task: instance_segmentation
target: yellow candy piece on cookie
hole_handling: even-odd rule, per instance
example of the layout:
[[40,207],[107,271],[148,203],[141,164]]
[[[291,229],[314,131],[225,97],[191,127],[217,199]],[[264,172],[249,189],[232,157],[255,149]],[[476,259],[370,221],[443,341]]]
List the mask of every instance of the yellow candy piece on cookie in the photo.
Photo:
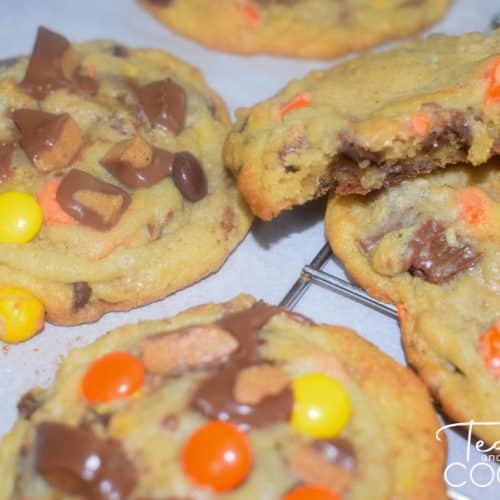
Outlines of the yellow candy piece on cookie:
[[322,373],[308,373],[298,377],[293,381],[294,405],[291,422],[298,431],[308,436],[320,439],[330,439],[335,437],[342,431],[349,421],[351,413],[351,405],[348,393],[339,381]]
[[44,307],[41,301],[24,289],[15,287],[5,287],[0,289],[0,340],[10,343],[15,343],[24,341],[32,337],[43,328],[45,315]]
[[39,232],[42,222],[42,212],[39,204],[35,197],[23,192],[7,192],[0,195],[0,243],[26,243],[32,240]]

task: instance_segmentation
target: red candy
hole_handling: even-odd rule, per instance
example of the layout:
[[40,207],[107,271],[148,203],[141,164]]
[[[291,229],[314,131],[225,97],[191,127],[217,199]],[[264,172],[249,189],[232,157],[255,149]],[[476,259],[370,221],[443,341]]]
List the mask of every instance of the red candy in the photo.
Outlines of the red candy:
[[90,403],[104,403],[123,398],[129,397],[140,389],[144,383],[144,366],[141,360],[135,356],[127,352],[113,352],[103,356],[90,365],[83,377],[81,383],[81,389],[83,397]]
[[184,472],[193,483],[216,492],[225,492],[234,489],[247,477],[252,465],[252,452],[250,443],[246,435],[231,423],[219,421],[213,421],[196,430],[185,443],[182,455],[182,461]]
[[311,485],[307,485],[305,486],[297,487],[287,494],[284,498],[284,500],[342,500],[340,495],[328,489],[321,486]]

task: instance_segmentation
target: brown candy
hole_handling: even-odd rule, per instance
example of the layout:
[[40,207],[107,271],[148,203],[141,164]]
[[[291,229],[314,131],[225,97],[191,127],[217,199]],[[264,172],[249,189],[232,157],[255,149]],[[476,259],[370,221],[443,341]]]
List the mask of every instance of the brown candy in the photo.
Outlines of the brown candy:
[[165,80],[157,81],[135,89],[140,105],[147,117],[152,127],[158,127],[165,128],[177,135],[183,130],[184,126],[186,111],[186,97],[183,88],[171,80],[167,79]]
[[0,180],[5,180],[9,178],[11,171],[11,163],[12,157],[15,147],[15,143],[9,142],[11,143],[0,143]]
[[216,325],[207,325],[189,327],[176,331],[157,334],[144,339],[141,343],[144,363],[146,370],[152,373],[166,375],[177,373],[193,368],[199,365],[207,365],[221,361],[237,349],[238,345],[232,335]]
[[174,155],[168,151],[155,147],[150,146],[146,141],[139,136],[137,136],[131,139],[120,142],[113,146],[101,161],[101,163],[111,174],[126,186],[132,188],[150,187],[171,174]]
[[72,48],[68,40],[64,37],[41,26],[38,30],[37,36],[28,67],[24,78],[20,85],[23,90],[37,99],[42,99],[51,91],[71,85],[71,78],[79,63],[78,57]]
[[191,406],[209,419],[228,420],[234,423],[244,430],[254,427],[263,427],[277,422],[289,420],[293,406],[293,394],[290,386],[286,386],[280,393],[266,397],[256,404],[252,405],[241,403],[235,399],[233,390],[238,376],[243,370],[264,363],[257,349],[261,341],[259,337],[259,331],[279,309],[263,303],[257,303],[249,309],[227,316],[218,321],[219,326],[232,334],[237,341],[239,346],[237,350],[230,355],[226,363],[218,367],[213,374],[202,382],[193,396]]
[[[102,181],[91,175],[79,169],[73,169],[63,178],[56,193],[56,200],[64,211],[82,224],[101,231],[110,229],[117,223],[132,201],[129,194],[118,187]],[[110,209],[108,213],[103,212],[103,209]],[[109,199],[109,203],[105,204]]]
[[96,500],[118,500],[127,498],[136,486],[138,481],[137,474],[133,464],[127,456],[120,442],[114,439],[105,439],[100,437],[88,430],[78,429],[56,422],[44,422],[37,425],[35,438],[34,465],[37,471],[53,486],[68,494]]
[[477,252],[469,245],[465,243],[458,238],[456,246],[451,246],[447,240],[444,226],[432,218],[420,227],[409,242],[409,249],[408,268],[411,273],[432,283],[440,284],[450,279],[458,273],[474,266],[481,259],[481,254]]
[[70,164],[83,145],[83,135],[78,125],[67,113],[59,114],[54,114],[32,109],[17,109],[12,114],[13,119],[21,133],[20,144],[37,169],[43,172],[51,171],[63,168]]
[[207,181],[203,170],[197,159],[190,152],[178,152],[175,156],[173,163],[172,174],[173,181],[185,199],[192,202],[197,202],[206,196],[207,192]]

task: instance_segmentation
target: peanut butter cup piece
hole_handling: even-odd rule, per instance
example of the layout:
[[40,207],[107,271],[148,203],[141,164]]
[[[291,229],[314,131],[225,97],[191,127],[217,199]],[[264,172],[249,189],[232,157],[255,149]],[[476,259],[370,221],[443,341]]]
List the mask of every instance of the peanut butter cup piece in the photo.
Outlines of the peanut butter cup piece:
[[147,117],[152,127],[158,127],[170,130],[176,135],[180,133],[184,129],[184,125],[186,112],[186,97],[183,88],[168,78],[164,80],[157,81],[135,89],[136,94],[140,105]]
[[111,174],[126,186],[132,188],[150,187],[171,174],[174,154],[162,149],[152,146],[139,136],[115,144],[101,161],[101,163]]
[[62,180],[56,193],[56,199],[63,210],[82,224],[97,230],[108,230],[115,226],[132,201],[128,193],[116,186],[102,181],[91,175],[79,169],[73,169]]
[[13,119],[21,134],[20,144],[37,169],[43,172],[48,172],[63,168],[70,164],[83,145],[83,134],[78,125],[68,113],[54,114],[32,109],[19,109],[12,112]]

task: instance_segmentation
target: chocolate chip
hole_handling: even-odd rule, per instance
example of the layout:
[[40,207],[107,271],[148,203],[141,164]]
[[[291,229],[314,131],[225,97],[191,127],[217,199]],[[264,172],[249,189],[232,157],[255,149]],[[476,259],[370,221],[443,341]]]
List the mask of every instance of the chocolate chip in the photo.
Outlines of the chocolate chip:
[[77,429],[57,422],[44,422],[37,425],[35,432],[34,466],[37,471],[54,487],[70,495],[77,495],[98,500],[113,500],[125,498],[134,490],[138,481],[137,473],[133,464],[126,454],[121,443],[117,440],[101,438],[89,430]]
[[9,143],[0,143],[0,180],[5,180],[9,178],[11,173],[11,166],[12,168],[11,162],[13,153],[16,145],[12,142]]
[[124,58],[128,57],[129,56],[129,52],[127,48],[127,47],[124,46],[119,44],[114,44],[111,48],[111,52],[113,56]]
[[189,152],[180,152],[175,155],[173,163],[172,177],[175,184],[185,199],[192,202],[198,201],[205,197],[207,193],[207,181],[205,175],[201,166],[197,159]]
[[165,128],[177,135],[184,129],[184,125],[186,112],[186,96],[182,87],[169,79],[153,82],[141,87],[137,87],[135,90],[140,105],[147,117],[152,127],[158,127]]
[[439,284],[447,281],[460,272],[470,268],[479,262],[481,254],[477,252],[468,244],[457,238],[457,246],[451,246],[447,240],[444,226],[438,221],[431,219],[421,226],[416,232],[408,245],[410,253],[408,261],[408,268],[411,273],[432,283]]
[[43,401],[40,393],[36,393],[36,392],[32,390],[25,393],[20,399],[17,404],[17,407],[20,417],[29,420],[31,417],[41,405]]
[[[117,224],[122,215],[131,203],[131,198],[129,194],[118,187],[102,181],[91,175],[79,169],[72,169],[62,180],[56,193],[56,199],[63,210],[82,224],[93,228],[97,230],[108,230]],[[80,202],[75,197],[78,192],[85,192],[114,196],[120,198],[120,205],[110,218],[106,218],[95,209],[91,208]]]
[[84,281],[79,281],[81,282],[76,282],[72,284],[73,288],[73,310],[77,311],[83,307],[89,302],[92,292],[92,290],[88,283]]
[[165,7],[171,4],[173,0],[148,0],[149,3],[156,5]]

